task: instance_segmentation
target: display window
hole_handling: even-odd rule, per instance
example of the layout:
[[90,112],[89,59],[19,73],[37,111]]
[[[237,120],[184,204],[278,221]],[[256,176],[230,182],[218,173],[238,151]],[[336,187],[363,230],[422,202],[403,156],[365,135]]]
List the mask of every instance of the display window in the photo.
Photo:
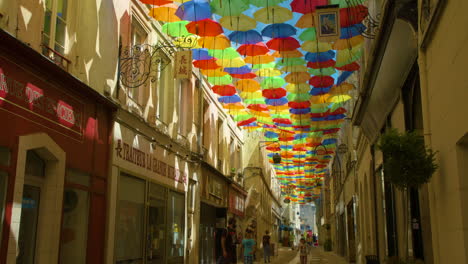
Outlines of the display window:
[[60,258],[61,263],[77,264],[86,262],[86,254],[88,234],[88,224],[90,200],[89,193],[89,187],[90,175],[81,171],[73,169],[67,169],[66,174],[63,204],[62,233],[61,237]]
[[185,198],[184,194],[173,191],[155,183],[147,181],[122,173],[119,180],[117,213],[116,220],[115,262],[118,264],[143,264],[184,263],[185,229]]

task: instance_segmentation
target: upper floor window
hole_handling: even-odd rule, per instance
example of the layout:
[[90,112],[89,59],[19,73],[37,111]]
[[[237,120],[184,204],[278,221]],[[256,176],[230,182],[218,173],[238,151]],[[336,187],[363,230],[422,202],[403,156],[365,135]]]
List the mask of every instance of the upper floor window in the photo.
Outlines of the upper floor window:
[[[146,44],[148,37],[148,32],[144,28],[140,22],[134,17],[132,17],[131,28],[131,35],[130,44],[132,47]],[[149,89],[150,84],[148,82],[143,85],[139,87],[133,88],[128,88],[128,96],[134,100],[138,105],[144,105],[144,92],[141,90]],[[134,68],[135,72],[143,72],[146,70],[144,64],[140,60],[136,59],[132,68]]]
[[66,46],[66,35],[68,14],[69,0],[45,0],[45,12],[43,32],[43,43],[44,47],[52,49],[60,54],[65,54]]

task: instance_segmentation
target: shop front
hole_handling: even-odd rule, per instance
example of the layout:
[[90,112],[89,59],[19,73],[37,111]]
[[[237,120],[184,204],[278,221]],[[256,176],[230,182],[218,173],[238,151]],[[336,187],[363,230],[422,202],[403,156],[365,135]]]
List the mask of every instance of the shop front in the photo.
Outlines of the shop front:
[[116,106],[86,85],[63,70],[46,58],[11,36],[0,30],[0,115],[0,120],[3,126],[0,136],[0,263],[104,263],[107,178],[112,118]]
[[116,186],[112,192],[115,196],[113,208],[115,222],[111,225],[115,231],[115,237],[109,237],[110,243],[114,245],[113,253],[114,263],[134,264],[139,263],[155,264],[166,263],[185,263],[186,235],[186,194],[188,186],[189,171],[187,162],[157,143],[157,139],[153,139],[142,133],[133,126],[123,122],[115,122],[114,127],[114,142],[112,178]]
[[200,218],[199,257],[199,264],[209,264],[216,263],[216,258],[220,252],[217,252],[216,244],[219,243],[219,235],[222,229],[226,227],[227,223],[228,193],[228,185],[227,178],[209,165],[210,164],[202,163],[201,178],[201,203]]

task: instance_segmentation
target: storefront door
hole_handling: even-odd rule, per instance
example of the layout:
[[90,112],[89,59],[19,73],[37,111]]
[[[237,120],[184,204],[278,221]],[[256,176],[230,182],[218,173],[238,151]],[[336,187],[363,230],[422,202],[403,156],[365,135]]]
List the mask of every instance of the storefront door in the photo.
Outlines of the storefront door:
[[215,242],[216,220],[216,208],[208,205],[204,203],[201,203],[200,222],[200,239],[199,237],[200,245],[200,264],[210,264],[215,263]]
[[148,200],[147,227],[147,238],[148,238],[146,247],[147,249],[147,254],[146,256],[148,264],[166,263],[165,260],[165,240],[166,218],[166,190],[162,187],[156,184],[151,183],[148,197],[149,201]]
[[19,254],[17,258],[17,264],[34,264],[35,251],[36,245],[36,241],[37,227],[39,212],[40,188],[35,186],[28,185],[24,185],[22,204],[22,210],[20,224],[20,230],[18,244],[19,250]]

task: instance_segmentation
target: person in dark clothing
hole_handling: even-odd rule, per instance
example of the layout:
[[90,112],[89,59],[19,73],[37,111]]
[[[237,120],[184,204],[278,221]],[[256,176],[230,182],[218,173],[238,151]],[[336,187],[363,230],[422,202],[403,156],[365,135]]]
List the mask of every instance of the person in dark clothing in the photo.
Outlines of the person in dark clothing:
[[270,263],[271,248],[270,239],[269,231],[267,229],[264,236],[262,240],[264,252],[264,262],[266,263]]
[[236,245],[237,241],[236,230],[236,221],[233,217],[228,220],[228,225],[227,229],[223,229],[221,234],[220,245],[221,250],[220,255],[217,260],[217,264],[228,264],[237,263]]

